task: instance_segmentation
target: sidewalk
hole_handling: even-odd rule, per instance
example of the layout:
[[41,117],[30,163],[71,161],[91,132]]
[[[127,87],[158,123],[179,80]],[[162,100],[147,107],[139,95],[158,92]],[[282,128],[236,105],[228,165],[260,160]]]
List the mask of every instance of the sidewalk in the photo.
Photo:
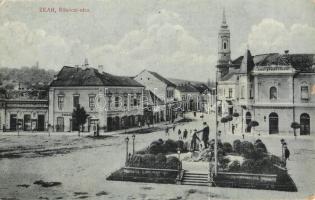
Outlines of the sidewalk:
[[[133,134],[129,132],[131,132],[141,130],[143,130],[154,127],[163,128],[167,126],[168,125],[172,126],[173,124],[174,123],[166,122],[165,121],[163,122],[152,124],[150,124],[150,127],[146,126],[129,128],[127,129],[123,129],[107,132],[100,133],[100,136],[108,136],[120,134],[125,134],[126,131],[128,135],[129,134]],[[33,131],[35,132],[29,131],[20,131],[19,133],[16,131],[10,131],[6,132],[0,132],[0,136],[26,136],[45,135],[49,136],[49,132],[47,131]],[[65,135],[70,136],[78,136],[78,131],[73,131],[71,132],[52,132],[51,131],[50,136],[61,136]],[[93,136],[95,132],[91,131],[89,132],[80,132],[80,136]],[[175,123],[182,118],[178,118],[173,122]]]

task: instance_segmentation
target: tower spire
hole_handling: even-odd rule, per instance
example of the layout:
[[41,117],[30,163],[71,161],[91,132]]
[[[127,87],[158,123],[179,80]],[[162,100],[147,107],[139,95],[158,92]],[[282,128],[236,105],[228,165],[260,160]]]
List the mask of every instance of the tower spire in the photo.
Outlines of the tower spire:
[[222,24],[226,24],[226,17],[225,12],[225,8],[223,8],[222,22]]

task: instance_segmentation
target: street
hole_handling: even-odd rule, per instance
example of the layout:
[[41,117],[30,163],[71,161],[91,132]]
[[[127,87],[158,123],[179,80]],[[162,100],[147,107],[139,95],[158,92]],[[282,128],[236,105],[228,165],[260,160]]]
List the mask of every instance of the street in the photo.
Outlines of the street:
[[[65,136],[51,134],[51,138],[43,134],[32,134],[28,136],[0,135],[0,154],[5,153],[5,149],[14,149],[14,158],[1,158],[0,163],[0,199],[118,199],[218,199],[305,199],[313,194],[315,182],[314,170],[315,159],[314,136],[298,137],[295,141],[294,137],[285,136],[285,139],[291,152],[291,156],[288,162],[288,170],[298,188],[298,192],[285,192],[228,188],[188,186],[161,184],[155,184],[124,182],[107,181],[106,177],[111,173],[124,165],[126,146],[124,134],[117,134],[106,138],[96,139],[85,137],[79,137],[75,135]],[[213,138],[214,130],[213,122],[214,116],[205,115],[203,120],[198,113],[194,121],[176,126],[175,133],[170,129],[170,138],[177,139],[177,129],[202,129],[202,121],[210,122],[210,138]],[[149,145],[152,141],[160,138],[167,139],[165,131],[159,131],[151,133],[136,135],[135,144],[135,149],[139,150]],[[260,136],[270,152],[276,155],[281,155],[280,136]],[[61,186],[44,188],[32,183],[37,180],[62,182]],[[242,135],[227,135],[222,133],[221,140],[231,142],[235,139],[241,139]],[[254,141],[258,136],[246,136],[245,140]],[[131,152],[131,134],[129,134],[129,149]],[[194,118],[190,113],[187,117]]]

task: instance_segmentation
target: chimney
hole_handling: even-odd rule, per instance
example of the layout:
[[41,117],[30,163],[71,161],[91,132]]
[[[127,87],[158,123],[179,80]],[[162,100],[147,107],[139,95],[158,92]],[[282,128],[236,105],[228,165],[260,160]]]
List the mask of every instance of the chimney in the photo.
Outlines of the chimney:
[[104,70],[103,67],[103,65],[98,65],[98,70],[101,74]]

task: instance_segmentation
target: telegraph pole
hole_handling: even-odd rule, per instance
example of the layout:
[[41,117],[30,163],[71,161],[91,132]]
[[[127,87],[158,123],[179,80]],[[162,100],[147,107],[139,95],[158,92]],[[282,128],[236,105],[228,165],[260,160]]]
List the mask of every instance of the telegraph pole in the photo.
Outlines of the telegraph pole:
[[218,76],[217,78],[218,74],[217,69],[216,70],[216,74],[215,91],[215,144],[214,149],[215,159],[214,174],[216,177],[217,173],[218,160],[217,149],[217,143],[218,137],[217,139],[218,125],[218,110],[217,106],[218,106],[217,100],[218,102],[218,96],[217,98],[218,92]]

